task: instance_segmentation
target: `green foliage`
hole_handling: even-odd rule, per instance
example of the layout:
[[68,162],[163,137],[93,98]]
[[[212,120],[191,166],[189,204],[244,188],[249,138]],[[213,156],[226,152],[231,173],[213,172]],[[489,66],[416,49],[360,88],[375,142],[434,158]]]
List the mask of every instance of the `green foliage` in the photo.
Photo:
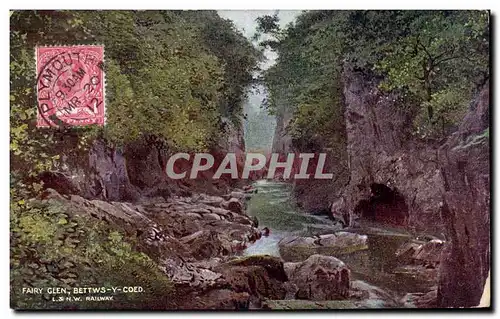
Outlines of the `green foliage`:
[[375,69],[385,76],[379,87],[385,90],[401,89],[418,98],[420,108],[415,123],[416,131],[423,137],[443,136],[461,119],[475,90],[483,84],[488,75],[489,42],[488,13],[484,11],[455,11],[451,12],[434,11],[422,13],[398,12],[397,17],[392,23],[400,32],[384,39],[382,44],[375,48],[381,56],[374,64]]
[[[67,165],[65,158],[87,154],[90,143],[96,138],[103,138],[113,145],[120,146],[144,137],[155,137],[173,150],[198,151],[213,147],[221,140],[220,131],[227,117],[237,123],[242,116],[242,104],[246,91],[253,81],[253,73],[262,54],[235,29],[231,22],[220,18],[214,11],[13,11],[10,16],[10,65],[11,241],[12,299],[16,307],[46,308],[48,303],[34,298],[29,300],[18,291],[23,286],[63,286],[78,282],[78,286],[102,284],[114,286],[136,284],[148,289],[149,293],[131,297],[130,302],[108,304],[102,303],[89,306],[141,308],[158,299],[151,295],[164,296],[169,284],[155,262],[135,249],[134,238],[125,237],[123,233],[91,218],[73,216],[53,203],[41,205],[27,199],[37,196],[43,187],[36,179],[41,173]],[[106,96],[107,123],[105,127],[63,127],[47,129],[36,129],[36,93],[35,46],[78,44],[103,44],[105,48]],[[63,270],[63,274],[51,271],[55,269]],[[55,304],[59,309],[67,305]]]
[[[279,54],[278,63],[264,73],[264,80],[269,92],[267,104],[268,109],[272,114],[281,113],[287,109],[294,115],[289,127],[295,146],[302,150],[311,150],[319,145],[329,148],[338,146],[343,140],[343,131],[342,86],[340,79],[342,46],[337,37],[338,27],[332,22],[338,17],[336,12],[306,12],[299,16],[295,24],[290,26],[285,30],[274,31],[270,32],[278,42],[270,45],[268,40],[261,43],[276,49]],[[267,30],[271,27],[261,25],[258,29]],[[261,24],[271,18],[260,19]]]
[[276,17],[270,16],[258,18],[260,32],[269,37],[262,37],[261,45],[275,49],[279,54],[277,64],[264,73],[263,79],[270,93],[267,105],[270,113],[281,113],[284,109],[292,110],[294,117],[291,129],[295,140],[299,142],[321,137],[332,145],[342,137],[342,128],[334,125],[342,120],[343,111],[341,74],[343,66],[347,63],[380,79],[380,90],[398,92],[410,107],[416,109],[414,122],[415,133],[422,137],[440,137],[452,130],[462,117],[473,94],[489,75],[489,13],[485,11],[309,11],[301,14],[295,23],[283,30],[276,30],[277,24]]
[[[144,136],[156,136],[171,148],[186,151],[206,150],[219,142],[223,116],[238,122],[242,115],[242,103],[247,89],[253,80],[252,73],[262,55],[235,28],[232,23],[220,17],[213,11],[15,11],[11,14],[11,95],[11,153],[20,173],[29,172],[33,177],[51,168],[64,146],[83,151],[92,139],[99,136],[106,138],[115,145],[128,143]],[[50,45],[103,44],[105,48],[107,125],[103,128],[95,127],[47,129],[36,129],[36,82],[34,48],[38,45]],[[70,142],[69,136],[75,137]]]
[[[90,217],[79,216],[68,213],[64,207],[54,202],[49,204],[35,201],[24,202],[13,200],[11,204],[11,301],[13,307],[29,309],[60,309],[65,307],[78,308],[136,308],[147,307],[148,303],[158,302],[172,286],[165,275],[159,269],[158,265],[150,257],[136,250],[133,237],[128,236],[126,241],[124,235],[118,230],[109,228],[106,224]],[[114,302],[68,302],[56,303],[51,300],[52,296],[48,294],[40,295],[22,294],[22,287],[61,287],[71,289],[75,287],[112,287],[129,286],[131,285],[144,287],[145,293],[130,295],[123,294],[117,295]]]
[[177,13],[184,19],[194,26],[199,42],[204,44],[212,54],[216,56],[226,71],[223,75],[223,79],[220,98],[218,104],[220,112],[223,116],[229,118],[238,127],[243,115],[242,110],[243,103],[250,87],[254,84],[253,73],[258,70],[258,64],[263,58],[262,53],[258,50],[240,33],[236,29],[231,21],[222,19],[213,11],[181,11]]

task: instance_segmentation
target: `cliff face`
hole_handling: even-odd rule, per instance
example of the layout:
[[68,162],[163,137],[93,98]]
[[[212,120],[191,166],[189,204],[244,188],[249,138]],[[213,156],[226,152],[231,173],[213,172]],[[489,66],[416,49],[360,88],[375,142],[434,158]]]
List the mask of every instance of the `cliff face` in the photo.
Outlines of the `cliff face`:
[[245,148],[244,132],[243,123],[236,127],[229,119],[224,119],[226,133],[221,136],[221,140],[218,144],[223,152],[235,153],[238,160],[240,161],[244,158]]
[[446,231],[450,240],[442,256],[438,294],[438,304],[443,307],[478,306],[490,266],[490,160],[489,137],[489,83],[487,83],[472,103],[469,111],[459,128],[440,149],[439,158],[442,174],[444,178],[443,207],[443,216]]
[[[345,109],[346,147],[348,167],[348,178],[341,179],[341,172],[337,181],[294,181],[294,191],[299,203],[310,212],[317,211],[333,202],[330,208],[332,216],[343,220],[346,225],[355,225],[357,219],[370,219],[415,230],[429,232],[445,236],[446,242],[441,258],[437,305],[441,307],[476,306],[479,302],[488,273],[490,261],[490,235],[489,83],[484,86],[471,103],[470,109],[455,133],[440,141],[422,140],[412,134],[413,110],[396,95],[380,92],[376,78],[359,71],[346,68],[343,74]],[[282,153],[302,150],[295,150],[286,129],[292,115],[282,111],[277,117],[277,125],[273,151]],[[342,172],[342,154],[329,154],[326,167],[328,171]]]
[[489,113],[489,84],[485,85],[471,104],[469,111],[456,132],[440,143],[415,139],[410,133],[412,113],[404,109],[396,96],[384,94],[377,89],[376,82],[360,72],[346,69],[344,76],[346,108],[345,112],[350,175],[350,179],[339,200],[332,205],[332,213],[352,224],[356,218],[370,218],[415,229],[442,233],[446,235],[446,247],[441,256],[441,261],[437,305],[443,307],[474,306],[478,305],[489,270],[490,258],[490,210]]
[[332,207],[332,213],[338,217],[345,219],[346,223],[352,224],[355,219],[366,217],[395,224],[424,229],[434,228],[438,231],[443,225],[440,212],[442,204],[443,179],[438,162],[438,146],[430,142],[422,142],[412,138],[410,131],[412,114],[395,95],[387,95],[378,90],[376,81],[371,77],[360,72],[346,69],[343,76],[344,86],[346,132],[347,136],[347,148],[350,177],[341,197]]
[[[164,144],[153,138],[145,138],[119,148],[108,144],[102,139],[94,139],[87,152],[62,152],[63,165],[50,172],[45,172],[40,176],[45,188],[52,188],[62,194],[77,194],[89,199],[97,199],[115,201],[135,201],[147,197],[160,197],[167,198],[175,194],[181,194],[188,195],[192,192],[198,190],[205,193],[220,194],[227,192],[229,186],[236,186],[237,181],[223,178],[215,183],[210,179],[216,168],[200,173],[195,180],[188,179],[172,180],[167,177],[165,169],[168,158],[173,152],[167,149]],[[219,155],[231,152],[236,154],[240,165],[242,165],[245,148],[242,127],[236,127],[229,122],[225,127],[225,131],[221,136],[218,146],[213,154],[217,161]],[[75,138],[68,142],[67,150],[76,150],[79,141]],[[180,163],[178,168],[186,170],[191,167],[189,163]]]
[[345,152],[340,152],[328,149],[324,149],[320,152],[326,153],[326,159],[324,167],[324,172],[333,173],[333,179],[314,179],[294,180],[294,193],[298,201],[299,205],[307,211],[314,214],[328,214],[328,211],[334,201],[338,199],[338,195],[346,181],[348,176],[347,172]]

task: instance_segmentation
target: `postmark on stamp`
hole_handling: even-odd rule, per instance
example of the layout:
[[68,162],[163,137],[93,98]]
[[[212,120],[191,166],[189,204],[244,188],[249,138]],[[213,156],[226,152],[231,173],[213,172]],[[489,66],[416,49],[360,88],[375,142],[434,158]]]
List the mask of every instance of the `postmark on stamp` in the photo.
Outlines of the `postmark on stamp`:
[[62,46],[36,47],[37,93],[37,127],[77,126],[96,125],[105,125],[105,85],[104,62],[104,47],[95,45],[83,45],[79,46]]

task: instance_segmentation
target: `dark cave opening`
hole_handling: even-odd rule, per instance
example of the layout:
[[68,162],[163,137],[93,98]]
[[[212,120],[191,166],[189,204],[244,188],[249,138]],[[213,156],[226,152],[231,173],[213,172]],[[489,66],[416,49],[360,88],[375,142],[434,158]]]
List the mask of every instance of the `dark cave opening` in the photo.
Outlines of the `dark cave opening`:
[[374,183],[370,185],[371,195],[369,199],[360,201],[355,209],[355,213],[363,219],[395,225],[406,225],[408,214],[408,207],[403,196],[398,191],[383,184]]

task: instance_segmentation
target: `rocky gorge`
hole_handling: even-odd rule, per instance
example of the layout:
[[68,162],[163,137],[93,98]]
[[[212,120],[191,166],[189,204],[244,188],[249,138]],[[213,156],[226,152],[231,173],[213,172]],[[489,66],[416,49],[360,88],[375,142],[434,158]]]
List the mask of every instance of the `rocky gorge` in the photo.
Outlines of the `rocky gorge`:
[[[53,206],[63,206],[67,213],[64,218],[70,222],[64,224],[66,236],[64,240],[79,246],[78,227],[71,222],[82,218],[101,221],[106,227],[123,234],[125,239],[134,241],[135,249],[151,258],[168,283],[158,291],[159,295],[148,296],[141,306],[123,301],[101,306],[114,308],[175,309],[317,309],[401,307],[406,305],[396,295],[352,277],[351,270],[340,258],[368,249],[367,236],[348,232],[335,232],[331,234],[308,237],[295,236],[282,238],[278,244],[281,256],[245,252],[267,235],[258,229],[258,218],[247,215],[245,197],[252,201],[254,189],[240,190],[221,196],[198,194],[191,196],[174,196],[166,200],[160,197],[147,199],[134,203],[86,199],[78,195],[62,195],[48,187],[38,200]],[[45,268],[56,267],[48,272],[62,286],[71,287],[85,280],[81,275],[90,269],[79,264],[62,261],[58,264],[40,262],[35,271],[39,276]],[[430,249],[426,245],[415,243],[400,247],[397,259],[405,263],[435,267],[440,250]],[[422,306],[433,305],[421,302],[419,295],[407,305],[413,306],[420,302]],[[144,286],[153,291],[158,288]]]
[[[65,210],[63,220],[74,221],[83,218],[111,230],[120,232],[136,251],[148,257],[165,284],[149,290],[155,292],[139,304],[125,301],[100,305],[107,308],[184,309],[335,309],[468,306],[477,305],[489,270],[489,228],[488,155],[484,132],[488,124],[488,86],[479,93],[458,131],[439,147],[422,149],[418,154],[412,141],[403,144],[390,121],[375,121],[393,114],[390,103],[373,88],[366,91],[362,74],[353,72],[346,86],[346,99],[353,102],[346,109],[348,145],[351,177],[327,216],[308,215],[292,199],[292,191],[279,191],[281,185],[260,181],[239,189],[223,180],[208,186],[210,171],[202,182],[183,180],[173,183],[162,174],[163,157],[156,146],[121,152],[97,140],[90,150],[86,167],[71,166],[70,155],[61,170],[42,174],[45,190],[36,201]],[[89,270],[75,262],[60,260],[60,264],[33,262],[34,274],[51,278],[61,285],[71,286],[84,280],[79,274]],[[78,247],[80,230],[76,227],[65,228],[62,240]],[[468,188],[472,197],[464,202],[459,193]],[[284,203],[295,203],[282,213]],[[271,231],[270,237],[261,231],[264,226]],[[471,248],[460,243],[466,239]],[[372,137],[378,141],[373,143],[366,137]],[[133,277],[123,280],[136,282]],[[152,283],[145,279],[146,287]],[[304,192],[303,196],[315,196]]]
[[[61,240],[77,249],[81,240],[78,236],[88,230],[78,228],[81,218],[118,233],[149,261],[141,267],[154,267],[155,279],[140,279],[146,288],[153,284],[149,280],[160,281],[141,302],[126,300],[116,303],[101,303],[102,308],[138,309],[334,309],[474,306],[478,304],[489,269],[489,161],[487,137],[489,102],[488,84],[478,93],[458,130],[444,141],[434,144],[420,144],[405,132],[404,118],[408,114],[397,110],[396,98],[382,93],[359,71],[345,70],[345,82],[347,147],[349,182],[335,191],[334,182],[311,185],[336,200],[326,201],[306,187],[297,197],[297,188],[316,181],[304,181],[288,190],[288,183],[259,181],[249,186],[233,180],[210,180],[213,171],[206,171],[201,179],[172,181],[162,171],[168,151],[155,141],[145,140],[120,150],[98,139],[92,144],[85,161],[77,154],[68,154],[59,169],[41,174],[45,189],[36,201],[52,207],[62,207],[64,229]],[[43,261],[33,262],[33,273],[69,287],[85,280],[79,276],[97,265],[81,266],[78,262],[61,259],[58,263]],[[243,155],[244,146],[240,129],[235,129],[223,150]],[[326,206],[330,212],[322,216],[320,211],[300,204],[303,198]],[[126,275],[122,280],[135,283],[136,272],[124,269],[119,272]],[[90,282],[100,282],[95,276]]]
[[[347,175],[343,186],[331,185],[329,195],[324,197],[324,186],[304,185],[298,182],[294,186],[297,200],[313,211],[329,211],[328,215],[349,227],[359,228],[361,224],[371,221],[377,224],[406,229],[415,234],[429,234],[439,240],[439,249],[432,252],[431,259],[440,275],[433,292],[428,293],[425,298],[432,296],[430,303],[436,307],[474,306],[479,303],[489,269],[490,200],[489,151],[489,82],[485,83],[471,102],[467,113],[456,130],[441,141],[424,141],[412,135],[410,124],[414,116],[410,109],[402,107],[399,96],[381,92],[374,77],[361,71],[347,67],[343,73],[345,108],[344,113],[347,141],[345,152],[348,159],[347,168],[337,165],[336,172]],[[300,239],[297,247],[304,245],[318,249],[327,249],[320,239]],[[287,123],[287,117],[278,115],[278,128]],[[289,136],[281,141],[293,150]],[[314,188],[321,188],[320,193],[316,192]]]
[[[278,13],[258,17],[252,40],[216,11],[140,11],[16,11],[11,13],[11,160],[10,241],[11,308],[26,310],[248,310],[444,308],[488,306],[488,298],[482,295],[491,273],[490,178],[490,126],[489,11],[314,11],[299,12],[292,23],[282,27]],[[77,127],[60,123],[50,128],[38,128],[32,101],[36,101],[33,49],[41,44],[91,42],[106,45],[106,125]],[[321,167],[333,178],[288,179],[283,166],[275,171],[266,167],[245,179],[226,172],[220,179],[214,166],[233,153],[238,173],[248,164],[244,157],[254,151],[269,162],[270,155],[320,154]],[[263,89],[262,109],[249,115],[242,104],[255,84]],[[167,172],[188,172],[197,157],[192,154],[212,154],[196,177],[173,179]],[[266,50],[274,51],[278,57],[268,69],[261,69]],[[265,136],[276,119],[271,150]],[[185,161],[168,161],[178,153],[188,154]],[[253,150],[244,146],[250,139]]]

